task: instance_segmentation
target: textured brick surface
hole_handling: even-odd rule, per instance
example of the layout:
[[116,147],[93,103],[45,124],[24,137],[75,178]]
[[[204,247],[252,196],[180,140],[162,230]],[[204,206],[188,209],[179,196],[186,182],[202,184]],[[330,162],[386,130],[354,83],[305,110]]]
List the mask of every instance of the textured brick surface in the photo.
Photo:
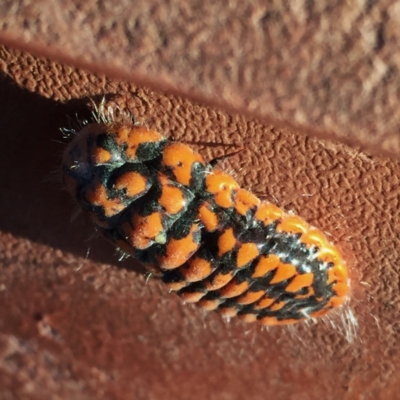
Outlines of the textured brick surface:
[[[400,165],[396,162],[355,151],[345,146],[315,139],[238,115],[199,105],[175,96],[165,95],[24,54],[8,48],[0,50],[0,150],[0,389],[0,398],[127,399],[267,399],[398,399],[400,358],[399,331],[399,240],[400,222],[398,180]],[[309,327],[305,325],[264,330],[235,321],[226,324],[216,313],[204,314],[194,307],[182,304],[179,298],[168,294],[161,283],[153,279],[146,286],[142,268],[129,260],[119,263],[112,247],[96,236],[91,225],[82,213],[72,220],[74,204],[57,179],[61,156],[65,145],[58,128],[69,124],[66,115],[83,114],[87,97],[114,93],[122,107],[129,107],[142,122],[163,132],[170,137],[199,146],[208,158],[245,145],[245,151],[225,162],[243,186],[254,190],[289,210],[293,210],[328,233],[341,248],[351,268],[353,291],[350,306],[359,320],[359,328],[351,344],[345,338],[339,316]]]
[[398,105],[400,94],[400,60],[398,46],[400,35],[400,4],[395,0],[369,1],[326,0],[316,1],[241,1],[217,2],[210,0],[135,1],[134,6],[130,0],[85,1],[75,0],[50,1],[46,0],[3,0],[0,4],[0,41],[44,55],[102,72],[156,89],[164,88],[186,97],[194,98],[248,115],[298,128],[310,134],[318,134],[323,137],[333,136],[348,143],[354,143],[378,153],[385,152],[398,157],[400,153],[400,114]]

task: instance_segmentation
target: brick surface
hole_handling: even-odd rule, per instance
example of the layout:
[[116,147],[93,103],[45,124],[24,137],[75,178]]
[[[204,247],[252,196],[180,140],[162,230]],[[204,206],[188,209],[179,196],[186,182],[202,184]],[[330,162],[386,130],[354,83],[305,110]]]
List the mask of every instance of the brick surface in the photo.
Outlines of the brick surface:
[[[167,2],[89,1],[6,0],[0,3],[0,42],[13,46],[0,49],[0,271],[0,398],[127,399],[292,399],[397,399],[398,395],[399,335],[399,241],[400,223],[398,181],[400,164],[375,154],[389,154],[394,161],[400,154],[398,97],[400,93],[398,3],[393,1],[246,2],[172,1]],[[130,260],[119,263],[112,247],[96,236],[84,215],[74,216],[74,204],[63,189],[57,174],[64,145],[58,127],[68,125],[67,115],[84,114],[89,96],[98,100],[105,94],[115,94],[117,103],[132,110],[143,123],[199,148],[210,158],[245,145],[246,151],[224,162],[242,185],[295,212],[327,232],[341,248],[351,269],[352,291],[350,306],[360,324],[351,344],[346,340],[339,317],[310,326],[264,330],[234,321],[227,324],[217,314],[204,314],[169,294],[157,279],[145,284],[142,268]],[[97,76],[73,67],[20,53],[14,47],[98,72]],[[373,155],[340,145],[339,141],[369,150]],[[333,143],[314,137],[336,139]]]
[[380,153],[385,153],[398,157],[400,153],[399,127],[400,59],[398,50],[400,6],[396,0],[369,1],[325,0],[316,2],[248,1],[233,0],[227,3],[205,0],[137,1],[133,6],[130,0],[87,1],[69,0],[56,1],[40,0],[6,1],[0,3],[0,41],[38,54],[47,56],[138,84],[171,92],[246,115],[297,128],[309,134],[316,134],[325,138],[330,137]]
[[[16,51],[10,48],[0,50],[1,79],[0,84],[0,186],[0,398],[127,399],[280,399],[357,399],[398,398],[399,342],[399,294],[398,285],[400,220],[398,185],[400,167],[397,162],[356,151],[344,145],[312,138],[301,133],[191,102],[176,96],[163,94]],[[215,313],[205,314],[167,293],[162,284],[154,279],[145,284],[142,268],[129,260],[119,263],[111,245],[96,236],[90,223],[81,213],[74,218],[74,203],[63,189],[58,172],[65,143],[58,128],[69,124],[66,116],[84,115],[88,97],[98,98],[110,93],[121,107],[131,109],[139,120],[171,137],[199,148],[209,158],[244,145],[247,150],[223,162],[243,186],[254,190],[288,210],[292,210],[331,235],[342,250],[351,269],[352,289],[350,305],[360,324],[352,342],[347,342],[339,316],[311,326],[303,325],[264,330],[235,321],[226,323]]]

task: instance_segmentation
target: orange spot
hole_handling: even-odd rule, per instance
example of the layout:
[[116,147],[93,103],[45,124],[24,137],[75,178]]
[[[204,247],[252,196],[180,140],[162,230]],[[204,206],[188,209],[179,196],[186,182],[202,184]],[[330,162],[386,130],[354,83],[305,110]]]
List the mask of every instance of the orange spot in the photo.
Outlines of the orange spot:
[[312,317],[315,318],[323,316],[327,314],[330,310],[331,309],[322,309],[318,311],[315,311],[315,312],[308,314]]
[[156,237],[162,233],[164,229],[162,223],[162,216],[160,212],[155,212],[147,216],[142,216],[137,213],[135,213],[130,224],[132,225],[126,224],[123,225],[123,231],[128,238],[129,242],[137,249],[145,249],[151,245],[155,241]]
[[184,277],[186,281],[191,282],[196,282],[202,280],[211,274],[212,270],[212,266],[210,262],[197,256],[195,256],[189,260],[187,265],[181,267],[180,272]]
[[235,297],[243,293],[249,288],[249,284],[245,281],[239,284],[237,283],[235,279],[231,281],[226,285],[226,286],[220,289],[220,293],[222,297],[226,298],[230,298]]
[[180,282],[174,282],[166,283],[167,288],[173,291],[177,291],[187,286],[187,283],[184,281]]
[[107,189],[103,186],[101,182],[97,180],[94,183],[93,187],[88,189],[85,194],[85,197],[88,202],[94,205],[101,206],[103,210],[106,217],[110,217],[115,215],[121,212],[125,207],[119,198],[108,199]]
[[233,198],[233,192],[240,188],[238,184],[230,175],[218,170],[206,176],[206,191],[214,195],[214,197],[216,204],[223,208],[229,208],[234,206]]
[[237,299],[237,303],[243,305],[251,304],[259,300],[265,293],[266,292],[262,290],[260,291],[252,292],[248,292],[243,295],[239,298]]
[[226,274],[223,274],[219,273],[210,279],[205,281],[205,287],[209,290],[215,290],[219,289],[224,286],[233,279],[233,274],[234,273],[230,272]]
[[329,244],[322,248],[321,247],[317,255],[318,259],[325,262],[330,263],[338,264],[342,263],[342,259],[340,253],[333,245]]
[[259,254],[258,246],[256,244],[252,243],[245,243],[240,246],[240,247],[238,251],[237,258],[237,268],[241,268],[247,264],[255,259]]
[[170,181],[165,177],[159,174],[159,180],[161,184],[162,188],[162,193],[158,201],[160,205],[164,208],[167,213],[173,215],[178,213],[182,211],[185,207],[187,202],[181,190],[177,187],[170,185]]
[[200,220],[203,224],[207,232],[211,232],[215,231],[218,227],[218,218],[215,212],[214,212],[210,209],[210,205],[207,203],[203,203],[199,208],[199,218]]
[[271,311],[275,311],[279,310],[285,306],[286,302],[285,301],[282,301],[278,302],[272,305],[270,308]]
[[200,300],[198,304],[201,307],[209,311],[216,310],[221,303],[221,300],[217,299],[213,299],[215,300]]
[[343,297],[332,297],[329,302],[327,306],[329,306],[335,308],[343,304],[345,298]]
[[257,309],[261,309],[268,308],[271,304],[275,302],[276,299],[272,298],[265,297],[257,303],[254,308]]
[[191,227],[190,231],[186,237],[179,239],[170,239],[166,246],[166,255],[157,257],[161,268],[168,270],[178,268],[188,260],[201,245],[194,240],[194,235],[200,232],[199,224],[195,223]]
[[115,184],[115,189],[118,190],[125,189],[127,197],[134,197],[145,191],[147,186],[147,178],[139,173],[137,172],[131,171],[125,173],[117,178]]
[[277,228],[277,232],[285,232],[294,234],[299,233],[303,233],[307,232],[309,226],[308,225],[303,219],[298,216],[292,216],[286,215],[278,225]]
[[255,314],[248,313],[246,314],[239,314],[238,317],[242,320],[248,323],[251,323],[257,321],[257,318]]
[[136,154],[138,149],[141,144],[148,143],[154,143],[162,141],[165,138],[160,134],[153,130],[149,130],[142,126],[138,127],[122,127],[117,130],[114,137],[118,145],[122,146],[126,145],[127,147],[125,151],[126,156],[132,160],[136,160]]
[[112,157],[112,154],[107,150],[100,147],[96,147],[93,152],[91,158],[93,163],[96,164],[105,164],[111,161]]
[[282,325],[286,325],[296,323],[300,321],[296,319],[289,319],[279,320],[275,317],[268,316],[260,319],[259,320],[260,323],[264,325],[273,326]]
[[279,257],[276,255],[272,254],[268,256],[262,256],[257,264],[254,272],[252,275],[253,278],[265,277],[266,274],[271,271],[276,269],[280,263]]
[[296,267],[290,264],[279,264],[278,269],[277,269],[273,278],[270,282],[270,284],[274,284],[279,283],[288,279],[295,275],[297,272]]
[[164,148],[163,153],[163,157],[162,161],[163,165],[170,168],[176,179],[180,183],[189,187],[192,176],[192,172],[193,164],[197,162],[203,164],[204,164],[204,160],[201,155],[194,151],[188,146],[181,143],[172,143]]
[[315,228],[310,228],[309,230],[300,237],[301,242],[307,245],[307,247],[315,246],[319,248],[321,248],[325,247],[328,243],[325,236],[324,235],[321,231]]
[[234,249],[236,243],[236,239],[232,228],[228,228],[219,236],[218,241],[218,248],[219,252],[218,253],[219,257],[220,257]]
[[221,307],[223,308],[219,308],[218,310],[221,315],[226,318],[231,318],[236,316],[238,311],[233,307]]
[[284,212],[278,207],[270,203],[263,202],[260,206],[255,214],[255,218],[261,222],[264,226],[266,226],[281,218],[284,214]]
[[348,271],[344,264],[338,264],[328,270],[328,284],[336,281],[341,282],[346,282],[346,281],[348,277]]
[[245,216],[247,212],[254,209],[259,206],[260,202],[260,201],[255,195],[248,191],[244,189],[239,189],[236,194],[235,201],[235,208],[238,213],[243,216]]
[[291,292],[294,293],[301,289],[301,288],[310,286],[313,283],[314,275],[313,273],[308,273],[304,274],[300,274],[295,277],[289,284],[285,289],[287,292]]
[[347,284],[345,283],[338,283],[334,285],[333,286],[333,290],[339,298],[340,297],[344,297],[348,293],[348,289],[349,289]]
[[190,303],[197,303],[201,298],[205,296],[206,293],[194,292],[184,292],[179,295],[187,302]]

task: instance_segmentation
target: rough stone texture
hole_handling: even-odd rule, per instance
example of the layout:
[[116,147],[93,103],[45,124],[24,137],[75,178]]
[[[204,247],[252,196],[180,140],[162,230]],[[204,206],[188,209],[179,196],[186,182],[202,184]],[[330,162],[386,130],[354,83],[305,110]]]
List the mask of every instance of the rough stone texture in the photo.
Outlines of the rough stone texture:
[[[399,261],[400,235],[399,187],[400,164],[353,150],[343,145],[311,138],[299,133],[191,102],[178,97],[158,93],[4,48],[0,52],[0,150],[0,399],[154,399],[173,398],[178,400],[295,399],[398,399],[400,356],[399,330]],[[59,182],[59,164],[65,144],[58,127],[68,125],[67,115],[84,115],[88,96],[98,99],[104,94],[116,94],[115,102],[134,111],[139,120],[171,137],[198,146],[209,159],[245,144],[246,151],[225,161],[225,168],[232,170],[240,183],[284,207],[297,213],[328,233],[341,248],[351,269],[352,291],[350,306],[341,313],[311,326],[304,325],[265,330],[233,320],[227,324],[215,313],[204,314],[197,308],[183,304],[154,279],[145,284],[143,270],[130,260],[119,263],[111,245],[95,235],[89,221],[81,214],[72,220],[74,204]],[[342,318],[353,311],[360,323],[352,342],[347,341]]]
[[400,153],[400,113],[398,105],[400,94],[400,60],[398,48],[400,37],[400,4],[397,0],[366,1],[346,0],[292,1],[270,0],[217,2],[213,0],[135,1],[134,6],[130,0],[63,0],[59,1],[39,0],[3,0],[0,4],[0,42],[82,66],[158,90],[162,89],[248,115],[298,128],[306,133],[332,137],[381,153],[399,157]]

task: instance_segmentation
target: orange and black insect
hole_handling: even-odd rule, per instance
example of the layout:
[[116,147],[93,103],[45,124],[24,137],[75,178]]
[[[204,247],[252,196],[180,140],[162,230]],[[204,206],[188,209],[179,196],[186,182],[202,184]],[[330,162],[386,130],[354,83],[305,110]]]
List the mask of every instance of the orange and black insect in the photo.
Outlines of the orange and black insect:
[[123,119],[119,124],[112,118],[105,118],[104,110],[97,113],[97,120],[82,127],[65,150],[62,167],[65,184],[82,208],[89,213],[98,229],[121,250],[142,262],[147,269],[161,278],[169,288],[188,302],[192,302],[207,310],[216,310],[226,317],[236,316],[248,322],[256,321],[264,325],[290,324],[309,318],[321,316],[343,303],[348,291],[348,272],[338,249],[330,243],[321,231],[311,226],[299,217],[287,214],[273,204],[260,201],[255,195],[240,187],[234,179],[211,162],[205,162],[202,156],[184,144],[168,140],[159,133]]

